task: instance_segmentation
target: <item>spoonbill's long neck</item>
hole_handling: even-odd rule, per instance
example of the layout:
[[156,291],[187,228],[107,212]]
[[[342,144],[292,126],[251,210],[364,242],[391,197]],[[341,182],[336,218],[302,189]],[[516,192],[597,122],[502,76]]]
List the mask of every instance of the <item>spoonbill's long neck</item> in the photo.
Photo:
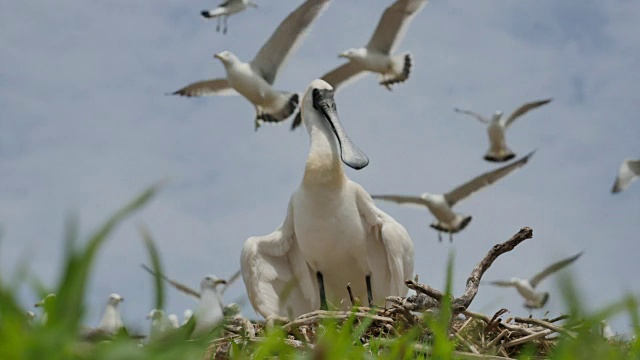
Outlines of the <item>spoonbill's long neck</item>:
[[308,185],[331,185],[340,184],[346,179],[340,157],[340,153],[338,141],[332,131],[326,127],[314,125],[309,132],[311,141],[310,150],[306,163],[303,184]]

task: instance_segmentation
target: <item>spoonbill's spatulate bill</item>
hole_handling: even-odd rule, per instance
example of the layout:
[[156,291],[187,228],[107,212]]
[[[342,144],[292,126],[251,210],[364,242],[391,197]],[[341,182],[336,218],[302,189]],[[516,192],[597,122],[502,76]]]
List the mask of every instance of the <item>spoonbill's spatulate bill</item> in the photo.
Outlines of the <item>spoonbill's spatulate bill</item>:
[[303,38],[314,21],[330,3],[332,0],[307,0],[296,9],[283,21],[251,62],[247,63],[242,62],[231,51],[223,51],[214,56],[223,63],[228,77],[201,81],[189,85],[171,94],[190,97],[208,95],[229,95],[236,91],[252,103],[256,109],[255,128],[259,127],[261,122],[279,122],[285,120],[297,110],[299,99],[298,94],[275,90],[272,86],[278,72]]
[[492,171],[488,172],[476,177],[445,194],[438,194],[424,193],[419,196],[391,195],[373,195],[372,198],[382,200],[395,202],[399,204],[410,205],[425,207],[435,216],[436,221],[429,226],[439,231],[439,240],[442,241],[440,232],[448,232],[450,240],[452,242],[452,234],[462,230],[472,221],[472,216],[455,213],[452,209],[454,205],[478,191],[494,183],[519,168],[525,165],[534,153],[532,152],[526,156],[512,163]]
[[264,317],[275,315],[293,317],[328,306],[327,303],[344,308],[349,306],[347,284],[351,283],[354,295],[379,305],[383,304],[386,296],[403,296],[408,292],[403,280],[413,278],[413,244],[405,228],[388,215],[377,208],[368,193],[345,175],[342,163],[357,170],[369,164],[366,155],[354,145],[340,123],[331,86],[322,80],[314,80],[308,88],[302,100],[301,111],[311,142],[302,182],[291,198],[283,224],[271,234],[249,238],[244,245],[241,257],[242,274],[251,303],[256,311]]
[[505,162],[512,159],[517,155],[506,145],[505,132],[516,119],[529,111],[553,101],[550,97],[547,99],[530,102],[524,104],[517,109],[505,120],[503,120],[501,111],[497,111],[490,120],[477,113],[468,110],[454,109],[457,112],[472,116],[481,122],[487,125],[487,131],[490,145],[488,150],[484,157],[485,160],[493,162]]
[[221,30],[221,23],[223,23],[222,30],[225,35],[227,31],[227,21],[228,17],[234,14],[241,12],[245,10],[249,7],[257,7],[257,4],[250,0],[227,0],[222,2],[219,6],[213,9],[209,10],[204,10],[200,12],[202,16],[208,19],[217,18],[218,20],[216,28],[216,32]]
[[618,174],[615,181],[611,191],[613,193],[618,193],[624,190],[630,186],[640,175],[640,159],[625,159],[621,165],[619,169]]
[[[428,0],[398,0],[385,10],[369,42],[365,47],[349,49],[339,54],[339,57],[348,58],[348,62],[328,72],[320,78],[332,86],[334,91],[368,72],[378,73],[380,77],[379,83],[391,91],[391,85],[403,82],[408,79],[412,65],[412,58],[410,54],[406,53],[394,56],[393,51],[402,40],[412,19],[426,4]],[[301,123],[301,118],[299,113],[292,122],[291,130],[296,129]]]
[[519,294],[525,298],[525,307],[532,309],[542,308],[547,302],[549,298],[549,292],[536,292],[535,289],[538,284],[545,278],[572,263],[580,257],[584,253],[580,252],[580,253],[552,264],[531,278],[529,279],[511,278],[510,280],[500,281],[493,281],[489,283],[495,286],[508,287],[515,287]]

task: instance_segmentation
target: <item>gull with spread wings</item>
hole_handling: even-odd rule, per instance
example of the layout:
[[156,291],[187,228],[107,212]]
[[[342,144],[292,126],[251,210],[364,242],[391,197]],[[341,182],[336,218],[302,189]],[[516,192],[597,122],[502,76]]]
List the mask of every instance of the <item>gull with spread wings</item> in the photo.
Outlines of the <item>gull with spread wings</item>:
[[443,194],[438,194],[424,193],[419,196],[387,195],[372,195],[372,199],[391,201],[399,204],[425,207],[435,216],[436,220],[430,226],[438,231],[439,235],[439,240],[442,241],[441,232],[448,232],[450,241],[452,241],[452,234],[462,230],[472,221],[472,216],[455,213],[452,208],[456,204],[460,201],[468,197],[472,194],[492,184],[506,176],[515,170],[524,166],[535,152],[530,153],[526,156],[510,164],[478,176],[447,193]]
[[472,116],[481,122],[487,125],[487,131],[490,145],[488,150],[484,157],[485,160],[493,162],[505,162],[510,160],[517,155],[507,146],[505,138],[505,132],[515,120],[529,111],[553,101],[550,97],[547,99],[530,102],[524,104],[517,109],[506,119],[502,118],[503,113],[500,111],[495,112],[491,120],[489,120],[481,115],[468,110],[454,109],[454,111],[460,113]]
[[331,2],[331,0],[307,0],[295,10],[284,20],[250,63],[244,63],[230,51],[223,51],[213,56],[221,61],[225,68],[228,77],[199,81],[191,84],[171,94],[191,97],[209,95],[231,95],[239,93],[254,105],[256,111],[255,126],[256,131],[262,122],[268,122],[273,123],[285,120],[298,109],[299,95],[295,93],[275,90],[272,86],[280,69],[302,40],[313,22]]
[[209,10],[205,10],[201,11],[201,15],[205,18],[209,19],[216,18],[218,19],[216,30],[219,32],[221,28],[221,21],[223,24],[223,34],[227,34],[227,21],[228,17],[234,14],[241,12],[245,10],[249,7],[253,7],[258,8],[257,4],[250,0],[227,0],[222,2],[219,6],[213,9]]
[[624,190],[630,186],[640,175],[640,159],[625,159],[621,165],[619,169],[618,174],[615,181],[611,191],[613,193],[618,193]]
[[[324,74],[321,78],[332,86],[334,91],[368,72],[378,73],[380,76],[379,83],[391,91],[391,85],[403,82],[408,79],[412,65],[412,54],[406,53],[394,56],[393,51],[402,40],[414,16],[427,4],[427,0],[399,0],[386,8],[371,38],[365,47],[349,49],[339,54],[339,57],[348,59],[348,62]],[[299,113],[292,123],[291,130],[296,129],[302,122]]]
[[549,298],[549,292],[536,292],[535,289],[540,282],[547,277],[572,263],[580,257],[584,253],[580,251],[580,253],[552,264],[531,278],[529,279],[512,278],[506,281],[493,281],[488,283],[492,285],[503,287],[515,287],[519,294],[525,298],[524,307],[531,309],[535,309],[542,308],[547,302]]

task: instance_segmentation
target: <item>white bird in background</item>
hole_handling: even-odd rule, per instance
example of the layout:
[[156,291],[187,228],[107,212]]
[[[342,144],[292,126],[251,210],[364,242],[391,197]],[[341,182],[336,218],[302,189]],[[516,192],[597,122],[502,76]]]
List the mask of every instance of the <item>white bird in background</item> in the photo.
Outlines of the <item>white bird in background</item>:
[[345,175],[342,162],[354,169],[361,169],[369,163],[366,155],[353,144],[339,121],[331,86],[323,80],[314,80],[307,89],[301,104],[302,117],[311,139],[310,149],[301,185],[292,195],[284,222],[279,228],[269,235],[249,238],[244,244],[241,257],[242,274],[249,298],[255,310],[264,317],[275,316],[295,317],[320,308],[327,308],[327,300],[337,307],[348,308],[346,286],[351,283],[354,295],[364,299],[365,294],[371,303],[382,305],[386,296],[402,296],[408,293],[404,281],[413,277],[414,254],[412,241],[405,228],[388,215],[377,208],[368,193]]
[[201,15],[207,19],[216,18],[218,19],[216,31],[220,32],[221,22],[223,23],[223,34],[226,34],[227,30],[227,21],[228,17],[232,15],[243,11],[249,7],[258,8],[257,4],[250,0],[227,0],[222,2],[219,6],[213,9],[209,10],[205,10],[201,11]]
[[288,118],[297,109],[299,98],[297,93],[291,93],[276,90],[272,87],[278,72],[287,59],[295,50],[314,21],[329,4],[332,0],[307,0],[294,11],[284,20],[250,63],[241,62],[231,51],[223,51],[214,56],[223,63],[227,74],[227,78],[220,78],[196,82],[174,92],[173,94],[191,97],[207,95],[229,95],[239,93],[252,103],[256,110],[255,129],[259,127],[261,122],[279,122]]
[[183,320],[181,324],[182,326],[186,324],[190,319],[193,315],[193,311],[190,309],[185,309],[183,313]]
[[472,221],[472,216],[455,213],[452,209],[454,205],[478,191],[494,183],[519,168],[525,165],[535,152],[535,151],[512,163],[497,169],[478,176],[447,193],[443,194],[438,194],[424,193],[419,196],[391,195],[372,195],[373,199],[396,202],[397,204],[425,207],[435,216],[436,221],[429,226],[439,231],[439,241],[442,241],[441,232],[448,232],[450,241],[452,241],[452,234],[462,230]]
[[542,308],[547,302],[549,298],[549,292],[535,292],[536,286],[545,278],[570,264],[579,258],[584,253],[582,252],[575,255],[557,262],[549,266],[531,278],[527,279],[512,278],[507,281],[495,281],[489,282],[489,284],[502,287],[515,287],[519,294],[525,298],[524,307],[531,309],[535,309]]
[[57,295],[53,293],[49,293],[39,302],[34,305],[34,306],[38,308],[42,308],[42,314],[40,318],[41,325],[42,324],[46,324],[48,320],[48,314],[52,309],[55,303],[56,296]]
[[625,159],[621,165],[619,169],[617,177],[611,191],[613,193],[618,193],[624,190],[630,186],[640,175],[640,159]]
[[171,314],[169,315],[168,315],[167,319],[170,325],[170,328],[176,329],[180,327],[178,316],[175,314]]
[[111,293],[107,301],[107,304],[102,317],[98,325],[97,329],[109,335],[114,335],[124,326],[118,306],[124,299],[120,295],[116,293]]
[[600,335],[607,340],[611,340],[615,339],[616,335],[610,326],[608,322],[608,321],[604,319],[600,321]]
[[490,145],[488,150],[484,157],[485,160],[493,162],[505,162],[517,156],[506,144],[505,133],[511,124],[519,117],[531,110],[551,102],[551,98],[540,100],[524,104],[513,112],[506,120],[502,121],[502,112],[497,110],[490,121],[477,113],[467,110],[463,110],[456,108],[455,112],[466,114],[472,116],[481,122],[487,125],[487,131]]
[[147,315],[147,319],[151,320],[149,339],[149,341],[153,341],[159,339],[164,334],[171,329],[171,325],[165,315],[164,311],[158,309],[154,309]]
[[[395,56],[393,54],[394,50],[402,40],[412,19],[426,4],[428,0],[398,0],[385,10],[369,42],[365,47],[348,49],[337,56],[350,60],[325,74],[320,78],[332,86],[334,91],[368,72],[374,72],[380,75],[379,83],[391,91],[391,85],[403,82],[409,78],[412,62],[411,54],[406,53]],[[299,113],[291,126],[292,130],[298,127],[301,123],[301,118]]]
[[201,282],[200,299],[197,307],[193,315],[195,322],[195,327],[191,335],[191,338],[199,337],[208,333],[224,319],[222,304],[223,304],[221,293],[216,287],[221,284],[226,284],[226,280],[220,279],[213,275],[207,275]]

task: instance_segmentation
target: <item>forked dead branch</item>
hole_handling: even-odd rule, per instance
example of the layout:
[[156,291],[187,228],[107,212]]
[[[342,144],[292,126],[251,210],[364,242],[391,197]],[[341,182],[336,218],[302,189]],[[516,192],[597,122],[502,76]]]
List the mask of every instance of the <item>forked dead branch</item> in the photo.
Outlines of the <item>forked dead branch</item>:
[[[497,258],[501,255],[512,250],[518,245],[524,241],[533,237],[533,230],[528,227],[524,227],[517,233],[504,243],[494,245],[484,258],[472,271],[466,282],[466,290],[459,298],[451,299],[452,309],[453,313],[459,313],[465,311],[470,305],[477,293],[481,278]],[[419,293],[408,298],[398,297],[388,297],[387,300],[410,311],[423,311],[432,308],[436,308],[440,306],[442,300],[445,295],[440,291],[427,285],[421,284],[413,280],[406,280],[405,282],[409,288],[414,290]]]

